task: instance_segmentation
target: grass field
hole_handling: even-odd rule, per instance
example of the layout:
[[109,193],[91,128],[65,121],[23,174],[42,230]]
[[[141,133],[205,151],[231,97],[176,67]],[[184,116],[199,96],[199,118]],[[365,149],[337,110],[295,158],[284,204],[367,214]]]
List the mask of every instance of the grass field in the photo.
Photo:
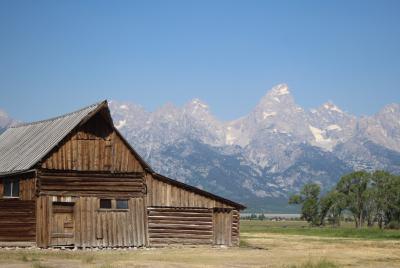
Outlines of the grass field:
[[[399,231],[357,230],[344,226],[338,229],[326,228],[311,229],[303,222],[242,221],[241,226],[241,248],[217,248],[205,247],[193,248],[189,247],[154,249],[90,251],[22,249],[0,249],[0,267],[14,268],[21,267],[44,268],[84,267],[108,268],[127,267],[143,268],[148,267],[242,267],[322,268],[347,267],[400,267],[400,244]],[[350,233],[354,230],[355,234]]]
[[242,222],[241,231],[244,233],[272,233],[294,235],[301,235],[327,237],[348,238],[355,238],[381,240],[391,239],[400,240],[400,230],[381,230],[377,227],[356,229],[354,227],[354,223],[342,223],[340,228],[336,228],[327,226],[322,228],[316,227],[310,227],[305,221],[280,221],[282,222],[270,221],[246,220]]

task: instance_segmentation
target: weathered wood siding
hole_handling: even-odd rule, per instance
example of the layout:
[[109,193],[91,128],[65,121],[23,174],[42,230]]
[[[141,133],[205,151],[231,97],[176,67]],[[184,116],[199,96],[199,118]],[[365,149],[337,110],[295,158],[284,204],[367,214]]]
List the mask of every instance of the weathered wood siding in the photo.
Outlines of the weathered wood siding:
[[118,133],[114,131],[109,122],[102,118],[101,114],[97,114],[82,126],[70,134],[60,145],[52,151],[42,164],[42,168],[64,170],[76,170],[80,171],[84,170],[101,171],[130,172],[144,172],[143,168],[133,153]]
[[147,219],[144,198],[130,198],[128,201],[128,209],[100,209],[99,204],[99,198],[95,197],[71,197],[49,196],[39,196],[37,205],[38,223],[42,225],[37,228],[37,245],[41,247],[57,246],[54,241],[58,241],[54,238],[55,233],[51,226],[56,226],[53,222],[53,202],[74,202],[72,220],[74,224],[73,229],[74,231],[73,236],[74,246],[81,247],[114,247],[143,246],[147,245]]
[[35,206],[35,201],[31,200],[5,199],[0,200],[0,241],[13,241],[34,242],[36,237],[36,233]]
[[36,228],[36,242],[37,246],[42,247],[48,247],[50,244],[51,234],[50,236],[51,228],[50,228],[52,213],[52,204],[50,196],[39,196],[36,201],[36,219],[37,223]]
[[61,171],[47,170],[42,170],[38,173],[39,183],[38,188],[39,194],[44,195],[79,196],[99,196],[127,198],[128,197],[143,197],[145,193],[145,185],[144,174],[140,173],[110,173],[88,172]]
[[164,207],[160,208],[152,207],[148,208],[149,241],[151,246],[174,244],[213,244],[213,216],[212,209],[202,208],[178,208]]
[[36,192],[37,188],[36,187],[37,179],[35,178],[25,178],[20,180],[20,186],[19,184],[20,189],[19,194],[20,192],[20,200],[35,200],[36,198]]
[[104,247],[127,246],[145,246],[147,239],[146,235],[145,212],[144,198],[133,198],[129,200],[129,210],[99,209],[99,203],[97,198],[91,197],[86,198],[82,197],[76,203],[77,208],[75,216],[76,226],[76,245],[83,247],[99,246]]
[[200,195],[194,192],[171,184],[166,182],[161,181],[155,178],[149,173],[146,177],[147,195],[146,195],[148,207],[155,206],[185,207],[213,208],[218,207],[224,208],[230,206],[224,203],[215,200],[205,196]]
[[219,245],[224,245],[231,246],[232,244],[232,211],[214,211],[213,216],[213,235],[214,244]]
[[51,231],[51,245],[74,245],[75,230],[74,229],[75,225],[74,218],[74,208],[75,202],[52,202],[52,217],[51,222],[52,220]]

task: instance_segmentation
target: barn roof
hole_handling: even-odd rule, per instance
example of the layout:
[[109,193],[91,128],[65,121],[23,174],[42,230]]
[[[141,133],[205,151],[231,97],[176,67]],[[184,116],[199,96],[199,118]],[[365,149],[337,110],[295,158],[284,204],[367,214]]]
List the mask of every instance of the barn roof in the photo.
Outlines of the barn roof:
[[23,124],[7,128],[5,132],[0,135],[0,174],[15,173],[27,170],[31,168],[38,162],[58,144],[63,140],[65,136],[69,133],[86,118],[90,116],[100,109],[107,102],[103,101],[86,107],[77,111],[46,120]]
[[[112,122],[109,112],[107,101],[105,100],[91,105],[71,113],[45,120],[29,123],[21,124],[10,127],[0,135],[0,176],[4,176],[12,174],[19,174],[27,172],[31,172],[35,165],[44,158],[71,132],[78,126],[83,124],[103,108],[106,108]],[[185,189],[190,190],[196,193],[228,204],[240,209],[246,208],[242,205],[200,189],[155,173],[152,169],[133,148],[113,125],[115,131],[135,155],[146,171],[150,172],[158,179]]]

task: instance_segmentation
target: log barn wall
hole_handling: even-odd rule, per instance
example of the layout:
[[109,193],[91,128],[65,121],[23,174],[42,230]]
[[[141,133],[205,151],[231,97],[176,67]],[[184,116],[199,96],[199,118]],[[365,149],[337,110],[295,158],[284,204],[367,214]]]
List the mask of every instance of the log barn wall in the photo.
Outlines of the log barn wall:
[[[178,243],[183,244],[210,244],[234,246],[239,246],[239,212],[231,205],[227,203],[194,191],[189,187],[185,188],[173,183],[162,177],[157,175],[147,174],[146,179],[147,193],[146,198],[148,207],[149,227],[149,241],[150,245],[170,244]],[[195,215],[194,210],[210,216],[209,218],[195,217],[184,220],[184,215]],[[182,222],[187,224],[187,233],[184,232]]]
[[8,241],[29,242],[35,242],[36,234],[35,204],[35,201],[31,200],[5,199],[0,199],[0,242]]
[[143,197],[145,193],[145,182],[143,173],[112,173],[63,171],[45,170],[41,169],[38,173],[39,182],[38,187],[39,194],[44,195],[51,195],[86,196],[95,196],[99,197],[103,196],[108,197]]
[[169,208],[165,207],[163,208],[148,208],[149,240],[150,245],[155,246],[174,244],[186,244],[190,245],[197,244],[213,244],[213,213],[212,209],[202,208]]
[[232,213],[232,245],[235,246],[239,246],[240,244],[240,212],[237,210],[233,210]]

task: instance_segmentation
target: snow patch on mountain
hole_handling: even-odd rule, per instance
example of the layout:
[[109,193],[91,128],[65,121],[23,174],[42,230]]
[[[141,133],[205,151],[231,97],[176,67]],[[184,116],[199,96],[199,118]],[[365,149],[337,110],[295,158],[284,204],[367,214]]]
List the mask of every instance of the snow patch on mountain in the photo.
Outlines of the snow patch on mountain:
[[263,119],[267,119],[269,117],[274,116],[278,113],[274,112],[263,112]]
[[343,113],[343,111],[341,109],[331,102],[326,102],[328,103],[323,104],[323,107],[328,110],[339,113]]
[[287,84],[280,84],[272,88],[271,93],[276,96],[280,96],[290,94],[290,92]]
[[116,128],[119,129],[120,129],[126,125],[127,121],[126,119],[122,120],[119,120],[115,125]]
[[339,131],[343,129],[339,126],[335,124],[331,125],[330,125],[325,129],[328,130],[338,130]]

